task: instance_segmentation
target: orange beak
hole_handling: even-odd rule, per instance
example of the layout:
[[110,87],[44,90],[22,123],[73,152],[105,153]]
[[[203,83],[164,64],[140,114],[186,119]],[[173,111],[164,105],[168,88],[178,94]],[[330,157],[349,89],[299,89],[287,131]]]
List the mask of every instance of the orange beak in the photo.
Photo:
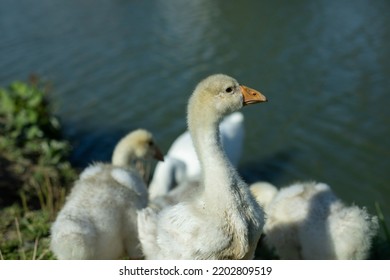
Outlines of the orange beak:
[[241,92],[243,96],[243,104],[244,106],[261,102],[266,102],[267,100],[267,99],[264,95],[259,92],[255,90],[250,88],[243,85],[240,85]]

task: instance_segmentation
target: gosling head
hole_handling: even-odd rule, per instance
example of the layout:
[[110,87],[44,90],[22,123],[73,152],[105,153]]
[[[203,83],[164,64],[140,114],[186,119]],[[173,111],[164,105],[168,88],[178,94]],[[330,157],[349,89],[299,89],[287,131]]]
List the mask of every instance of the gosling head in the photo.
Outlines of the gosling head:
[[146,130],[142,129],[138,129],[128,134],[119,141],[114,150],[112,158],[112,164],[119,166],[127,166],[131,165],[134,161],[152,158],[163,161],[163,154],[155,143],[152,134]]
[[255,90],[240,84],[233,78],[223,74],[216,74],[208,77],[199,83],[195,89],[193,94],[190,99],[189,106],[192,106],[192,104],[197,103],[198,105],[192,107],[197,107],[201,114],[207,113],[207,109],[211,109],[213,111],[218,113],[221,117],[238,110],[242,107],[246,105],[267,101],[266,97],[259,92]]

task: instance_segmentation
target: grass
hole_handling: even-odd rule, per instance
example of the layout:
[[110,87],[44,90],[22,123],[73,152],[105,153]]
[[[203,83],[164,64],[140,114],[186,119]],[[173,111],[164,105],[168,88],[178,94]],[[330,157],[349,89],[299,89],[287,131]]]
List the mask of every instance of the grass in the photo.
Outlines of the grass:
[[68,142],[62,139],[60,122],[51,112],[47,99],[49,92],[49,87],[34,77],[27,83],[17,81],[5,88],[0,89],[0,163],[2,167],[0,171],[0,259],[53,259],[54,257],[49,248],[49,242],[50,226],[59,210],[62,206],[72,181],[76,178],[76,172],[69,163],[68,158],[71,148]]
[[16,259],[25,260],[29,259],[33,260],[40,259],[52,259],[54,258],[49,249],[49,226],[51,222],[47,217],[43,211],[31,211],[26,213],[21,216],[20,213],[15,213],[16,207],[10,207],[1,211],[2,213],[1,218],[3,219],[1,224],[3,239],[1,243],[0,256],[1,259]]

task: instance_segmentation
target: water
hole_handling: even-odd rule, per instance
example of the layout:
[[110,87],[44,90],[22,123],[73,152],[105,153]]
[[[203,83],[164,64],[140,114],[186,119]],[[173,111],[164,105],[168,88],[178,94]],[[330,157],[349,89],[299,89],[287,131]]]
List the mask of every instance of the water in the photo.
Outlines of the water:
[[387,0],[367,1],[326,0],[278,1],[253,1],[163,0],[157,1],[93,0],[35,0],[2,0],[0,4],[0,85],[4,86],[16,79],[25,80],[32,72],[51,82],[53,89],[50,97],[56,112],[64,124],[65,134],[71,141],[75,149],[72,159],[75,165],[82,167],[93,160],[109,160],[112,149],[118,139],[130,130],[140,127],[153,131],[162,149],[167,150],[172,142],[186,127],[185,107],[189,96],[198,81],[210,74],[220,72],[234,76],[242,83],[259,90],[268,97],[269,103],[244,108],[246,136],[240,172],[248,182],[263,179],[281,186],[299,180],[313,179],[329,183],[338,195],[347,202],[366,206],[374,214],[374,201],[380,202],[390,224],[390,132],[389,128],[390,88],[390,4]]

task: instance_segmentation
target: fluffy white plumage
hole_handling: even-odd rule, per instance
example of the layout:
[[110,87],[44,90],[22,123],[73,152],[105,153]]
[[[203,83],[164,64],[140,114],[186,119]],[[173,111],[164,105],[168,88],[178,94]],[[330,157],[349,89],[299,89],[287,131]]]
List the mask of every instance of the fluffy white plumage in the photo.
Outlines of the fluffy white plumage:
[[264,96],[253,90],[239,85],[236,80],[228,76],[219,74],[211,76],[199,83],[189,101],[188,108],[188,125],[201,166],[202,174],[198,191],[179,203],[165,208],[159,212],[150,207],[140,211],[138,215],[139,235],[143,251],[147,259],[252,259],[264,222],[263,211],[251,194],[247,185],[242,181],[234,167],[227,159],[220,142],[218,125],[224,116],[239,109],[245,104],[257,103],[265,100]]
[[51,228],[51,248],[58,259],[117,259],[124,256],[132,258],[138,258],[142,257],[137,234],[137,222],[136,211],[146,207],[148,202],[147,189],[143,180],[138,171],[128,166],[137,158],[154,157],[161,158],[161,153],[153,141],[152,135],[144,130],[137,130],[124,137],[117,145],[113,153],[112,164],[97,163],[88,167],[81,173],[72,190]]
[[355,205],[347,206],[335,195],[329,186],[323,183],[309,182],[302,183],[296,183],[278,190],[272,185],[265,183],[251,185],[251,190],[255,196],[259,196],[258,202],[264,206],[267,218],[264,230],[265,237],[264,241],[267,246],[274,248],[279,257],[285,259],[367,259],[373,236],[377,233],[378,227],[377,217],[369,215],[366,209]]

